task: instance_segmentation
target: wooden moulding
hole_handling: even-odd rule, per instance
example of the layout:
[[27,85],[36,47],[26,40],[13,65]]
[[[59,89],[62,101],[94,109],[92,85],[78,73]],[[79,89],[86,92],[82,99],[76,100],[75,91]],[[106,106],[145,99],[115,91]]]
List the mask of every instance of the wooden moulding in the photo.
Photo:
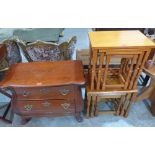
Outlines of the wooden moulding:
[[132,90],[122,90],[118,91],[117,89],[117,91],[113,90],[107,91],[95,91],[87,90],[87,94],[90,95],[106,96],[113,96],[120,95],[124,95],[128,93],[136,93],[139,91],[136,89]]

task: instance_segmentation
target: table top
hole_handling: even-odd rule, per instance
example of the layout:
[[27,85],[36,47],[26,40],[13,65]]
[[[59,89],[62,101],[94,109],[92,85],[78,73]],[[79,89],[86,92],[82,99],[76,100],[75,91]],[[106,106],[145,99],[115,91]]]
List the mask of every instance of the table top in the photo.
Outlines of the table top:
[[1,88],[10,87],[16,87],[20,86],[28,87],[47,86],[56,86],[74,84],[79,85],[83,85],[85,82],[82,63],[81,61],[59,61],[55,62],[39,62],[21,63],[13,64],[7,72],[4,78],[5,79],[0,82],[0,86]]
[[91,47],[95,49],[96,47],[97,49],[104,48],[134,48],[139,47],[137,48],[144,47],[155,48],[155,43],[152,42],[152,41],[139,31],[137,30],[130,30],[126,31],[100,31],[90,32],[88,33],[90,41]]

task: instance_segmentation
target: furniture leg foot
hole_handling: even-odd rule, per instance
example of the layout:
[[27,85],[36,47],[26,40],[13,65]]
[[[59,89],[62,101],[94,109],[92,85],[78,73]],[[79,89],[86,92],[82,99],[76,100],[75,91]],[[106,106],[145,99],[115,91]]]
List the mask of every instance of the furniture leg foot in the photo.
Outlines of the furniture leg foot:
[[93,97],[92,95],[92,99],[91,112],[91,117],[94,117],[95,111],[95,107],[97,103],[96,104],[97,100],[97,96],[95,94]]
[[90,109],[91,97],[88,93],[87,95],[87,103],[86,101],[87,105],[86,116],[88,119],[90,116]]
[[91,117],[94,117],[94,115],[95,114],[91,113]]
[[32,118],[26,118],[22,117],[21,124],[24,125],[29,122]]
[[75,116],[75,117],[78,122],[82,122],[83,120],[83,118],[80,113],[77,113]]
[[95,112],[94,116],[98,116],[98,109],[96,109]]
[[86,114],[86,118],[89,119],[90,118],[89,114]]
[[127,118],[128,117],[128,113],[125,113],[124,117]]

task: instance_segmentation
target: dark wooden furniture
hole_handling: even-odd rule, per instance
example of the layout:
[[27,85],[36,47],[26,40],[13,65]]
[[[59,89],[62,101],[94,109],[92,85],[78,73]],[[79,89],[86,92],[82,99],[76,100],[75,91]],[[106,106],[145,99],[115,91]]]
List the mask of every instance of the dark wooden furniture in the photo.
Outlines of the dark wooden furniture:
[[[151,49],[155,47],[155,44],[145,36],[145,35],[138,31],[100,31],[98,32],[89,32],[90,46],[90,52],[89,75],[89,82],[87,86],[87,96],[88,100],[87,105],[87,116],[92,116],[97,113],[98,113],[97,108],[98,98],[107,98],[113,100],[114,108],[113,113],[119,115],[127,117],[130,108],[136,97],[137,85],[137,80],[141,73],[145,63],[150,53]],[[113,58],[121,58],[119,63],[115,66],[111,67],[111,63]]]
[[[5,60],[7,53],[6,48],[4,44],[0,44],[0,80],[2,80],[4,75],[4,72],[9,69],[7,68],[9,67],[7,61]],[[2,105],[1,104],[0,109],[4,109],[6,107],[2,116],[0,116],[0,120],[2,120],[8,123],[11,123],[12,121],[11,116],[10,114],[10,119],[7,119],[6,117],[10,109],[11,104],[10,102],[4,105]],[[10,98],[12,97],[12,96],[2,89],[0,87],[0,93]]]
[[57,62],[41,62],[19,63],[11,66],[9,71],[6,74],[6,78],[0,82],[0,88],[6,88],[10,89],[13,93],[12,104],[13,112],[21,116],[24,123],[32,117],[43,116],[54,116],[75,115],[78,122],[82,121],[81,113],[83,109],[83,104],[80,86],[84,84],[85,80],[83,74],[83,69],[81,61],[61,61]]

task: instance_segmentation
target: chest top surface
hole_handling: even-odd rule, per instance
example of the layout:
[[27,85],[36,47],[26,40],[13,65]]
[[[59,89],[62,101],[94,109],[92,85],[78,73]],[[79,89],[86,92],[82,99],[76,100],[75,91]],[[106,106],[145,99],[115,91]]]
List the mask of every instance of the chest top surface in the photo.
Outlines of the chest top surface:
[[41,86],[56,86],[74,84],[81,85],[85,83],[83,72],[83,68],[82,63],[81,61],[59,61],[55,62],[37,62],[23,63],[19,63],[11,66],[9,70],[6,72],[4,80],[0,82],[0,87],[6,87],[13,86],[11,87],[22,86],[26,87],[30,86],[32,87]]
[[90,41],[91,47],[95,49],[96,48],[129,48],[144,47],[155,48],[155,43],[154,43],[143,34],[140,31],[136,30],[131,30],[127,31],[105,31],[89,32],[88,34]]

